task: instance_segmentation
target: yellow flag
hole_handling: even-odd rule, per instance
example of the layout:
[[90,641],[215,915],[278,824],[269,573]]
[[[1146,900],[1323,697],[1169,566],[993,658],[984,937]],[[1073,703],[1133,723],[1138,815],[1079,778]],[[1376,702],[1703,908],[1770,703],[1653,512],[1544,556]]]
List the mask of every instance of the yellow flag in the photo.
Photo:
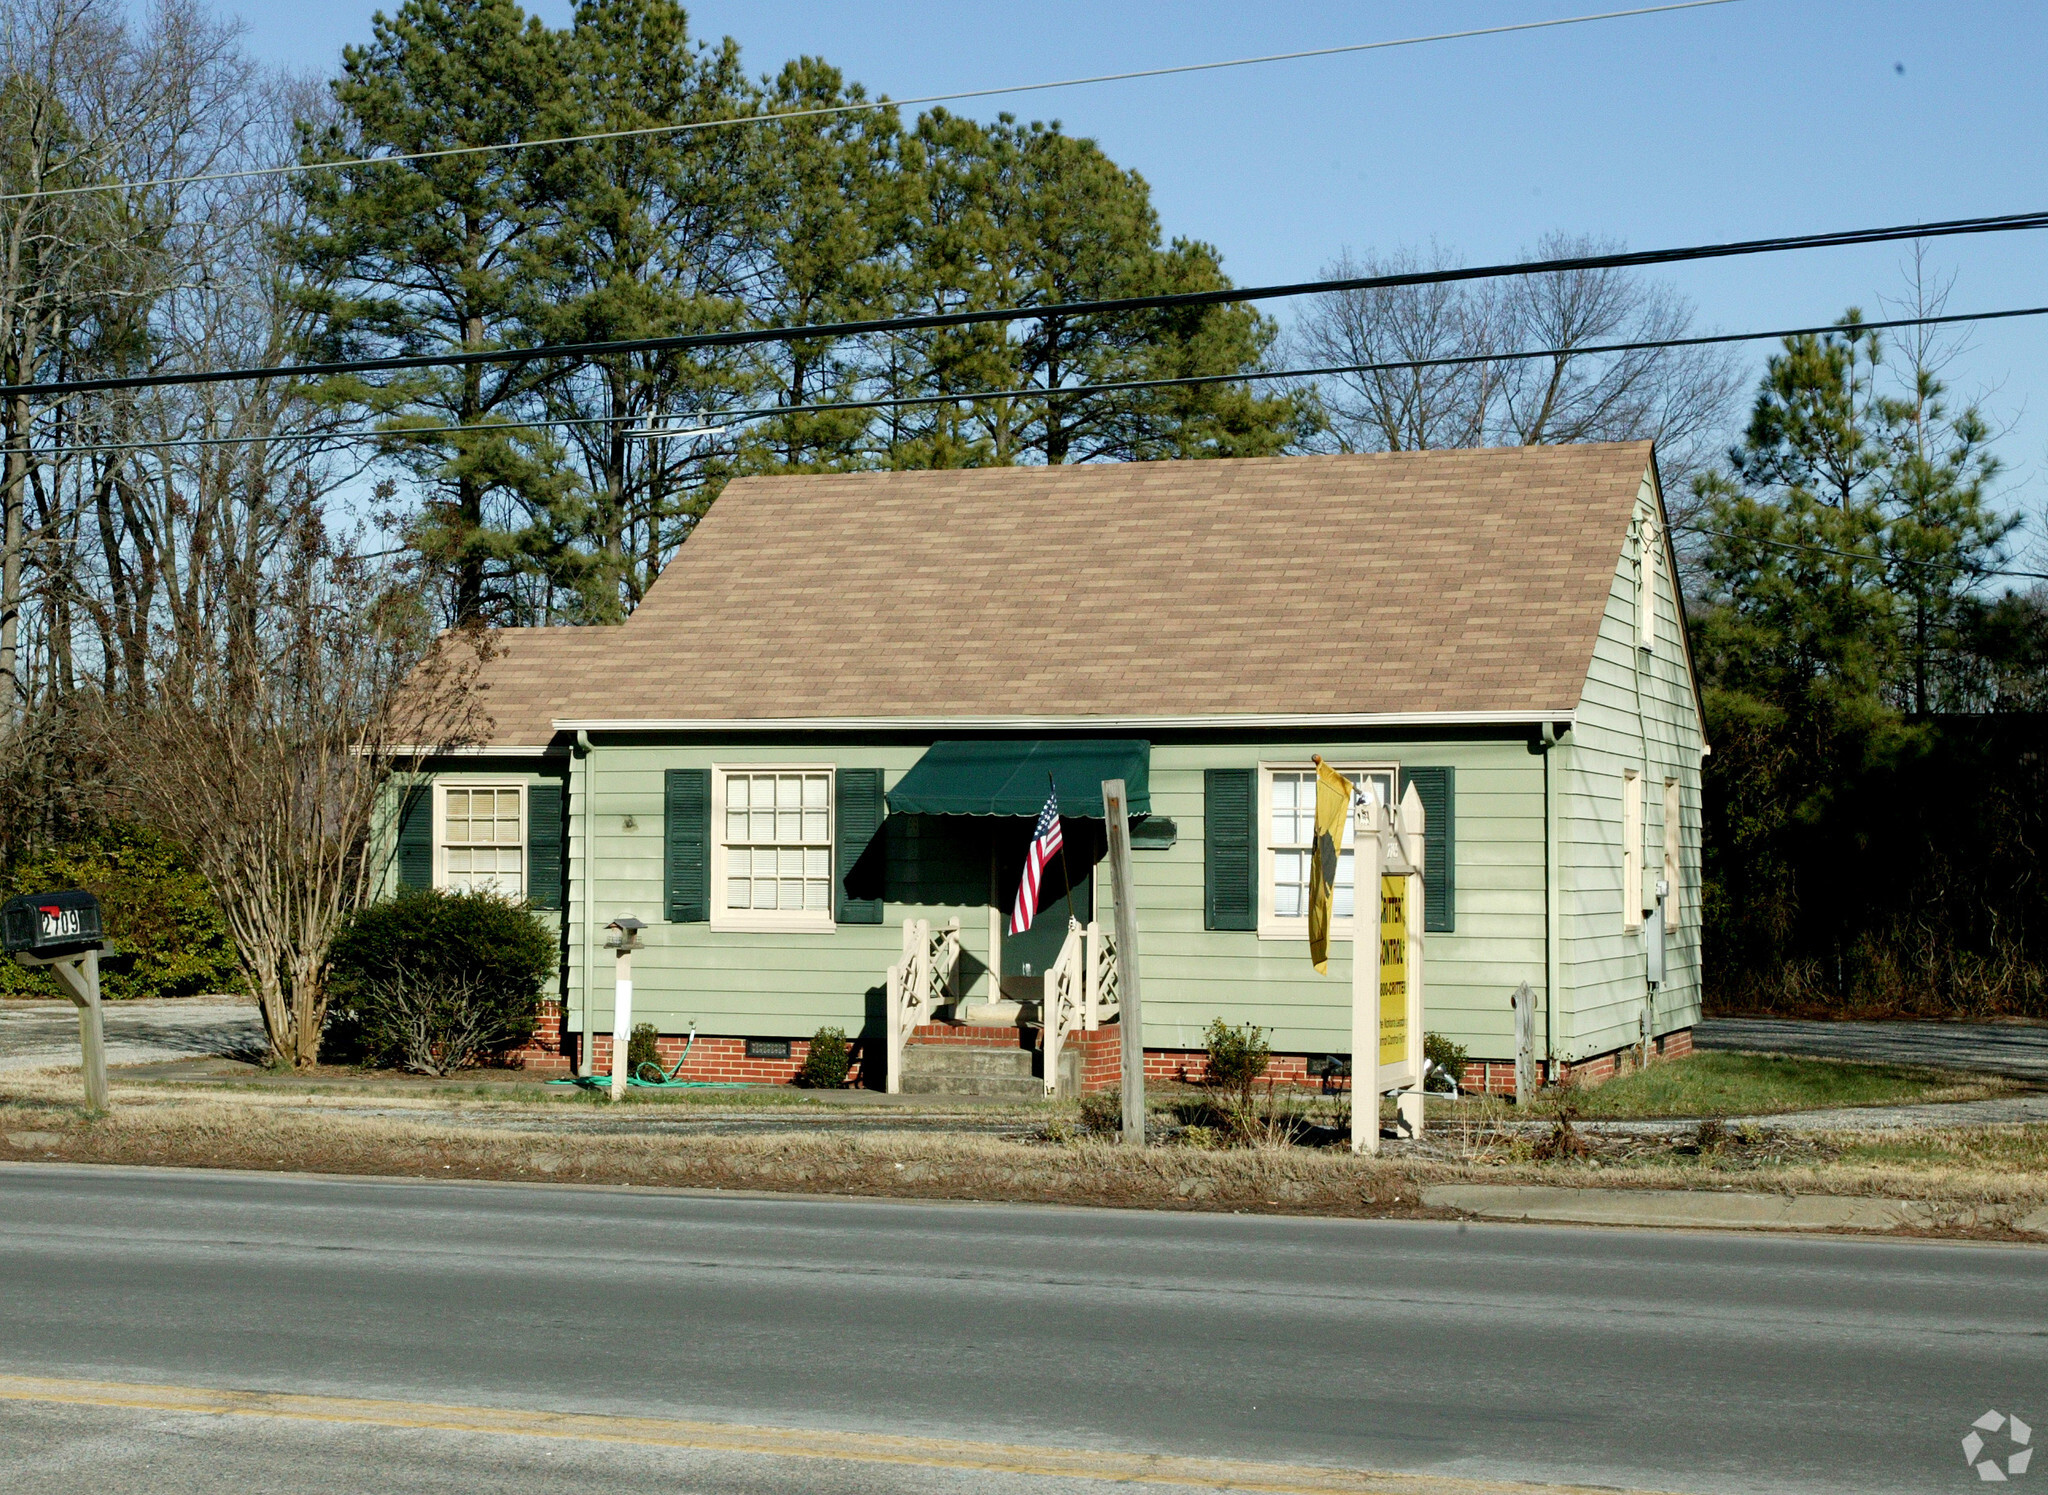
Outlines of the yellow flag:
[[1318,758],[1315,833],[1311,862],[1308,914],[1310,954],[1317,973],[1326,973],[1328,938],[1339,858],[1354,791],[1352,783]]

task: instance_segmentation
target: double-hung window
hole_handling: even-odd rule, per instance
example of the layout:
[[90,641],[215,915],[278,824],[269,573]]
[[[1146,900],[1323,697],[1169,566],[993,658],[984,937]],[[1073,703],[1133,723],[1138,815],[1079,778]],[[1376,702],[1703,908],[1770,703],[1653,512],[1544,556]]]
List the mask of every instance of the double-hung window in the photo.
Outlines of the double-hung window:
[[438,783],[439,833],[436,840],[437,886],[456,892],[492,891],[517,900],[525,896],[525,792],[523,784],[480,784]]
[[749,767],[714,769],[713,927],[738,930],[833,929],[833,770],[828,767]]
[[[1315,818],[1317,773],[1313,764],[1262,764],[1259,774],[1259,936],[1266,938],[1305,939]],[[1350,939],[1355,898],[1355,880],[1351,820],[1347,817],[1340,846],[1332,909],[1332,936]],[[1393,765],[1331,765],[1355,785],[1377,782],[1384,803],[1393,804],[1397,772]]]

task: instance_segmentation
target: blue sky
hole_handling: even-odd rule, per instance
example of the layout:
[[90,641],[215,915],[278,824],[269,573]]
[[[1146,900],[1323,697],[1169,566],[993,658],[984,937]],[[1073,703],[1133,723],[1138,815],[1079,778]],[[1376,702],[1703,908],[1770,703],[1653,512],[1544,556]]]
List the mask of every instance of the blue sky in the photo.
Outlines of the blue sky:
[[[1306,278],[1340,249],[1444,242],[1475,262],[1505,259],[1554,228],[1615,238],[1638,248],[2048,208],[2048,29],[2038,0],[1740,0],[1711,9],[1183,77],[1094,86],[963,106],[966,112],[1058,120],[1149,180],[1166,230],[1214,242],[1240,284]],[[1069,0],[977,6],[926,0],[711,0],[689,7],[700,35],[733,35],[756,73],[803,52],[823,56],[874,91],[903,96],[1314,47],[1595,11],[1625,0],[1447,0],[1431,4]],[[1664,277],[1698,304],[1704,323],[1729,332],[1828,321],[1854,303],[1877,315],[1880,295],[1899,295],[1900,245],[1672,267]],[[2003,427],[2007,503],[2029,511],[2031,560],[2048,561],[2041,522],[2048,471],[2048,318],[1977,330],[1949,377]],[[259,56],[295,69],[330,72],[343,45],[366,38],[376,5],[355,0],[226,0]],[[2048,303],[2048,234],[1939,241],[1932,260],[1956,276],[1951,311]],[[557,25],[571,12],[566,0],[528,7]]]

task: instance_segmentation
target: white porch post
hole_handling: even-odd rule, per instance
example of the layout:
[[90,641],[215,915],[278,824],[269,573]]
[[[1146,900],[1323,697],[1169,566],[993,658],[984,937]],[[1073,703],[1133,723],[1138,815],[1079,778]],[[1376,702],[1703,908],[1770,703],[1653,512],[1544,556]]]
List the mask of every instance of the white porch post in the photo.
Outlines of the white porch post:
[[1379,1102],[1380,996],[1379,895],[1382,864],[1381,809],[1376,796],[1376,784],[1369,783],[1353,809],[1354,887],[1352,1094],[1351,1143],[1353,1153],[1376,1155],[1380,1150]]

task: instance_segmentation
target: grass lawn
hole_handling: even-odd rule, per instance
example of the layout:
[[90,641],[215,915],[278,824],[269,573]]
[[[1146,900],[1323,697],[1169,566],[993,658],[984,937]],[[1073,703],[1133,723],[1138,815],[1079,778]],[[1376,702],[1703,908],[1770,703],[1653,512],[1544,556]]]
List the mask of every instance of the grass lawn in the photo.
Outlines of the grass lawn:
[[[1997,1077],[1960,1074],[1907,1066],[1776,1055],[1714,1051],[1650,1065],[1648,1069],[1547,1096],[1530,1112],[1553,1115],[1560,1105],[1576,1106],[1576,1115],[1586,1119],[1649,1119],[1671,1117],[1752,1116],[1805,1110],[1982,1099],[2017,1092],[2028,1087]],[[1447,1116],[1512,1116],[1515,1111],[1502,1102],[1483,1098],[1456,1102],[1431,1102]]]

